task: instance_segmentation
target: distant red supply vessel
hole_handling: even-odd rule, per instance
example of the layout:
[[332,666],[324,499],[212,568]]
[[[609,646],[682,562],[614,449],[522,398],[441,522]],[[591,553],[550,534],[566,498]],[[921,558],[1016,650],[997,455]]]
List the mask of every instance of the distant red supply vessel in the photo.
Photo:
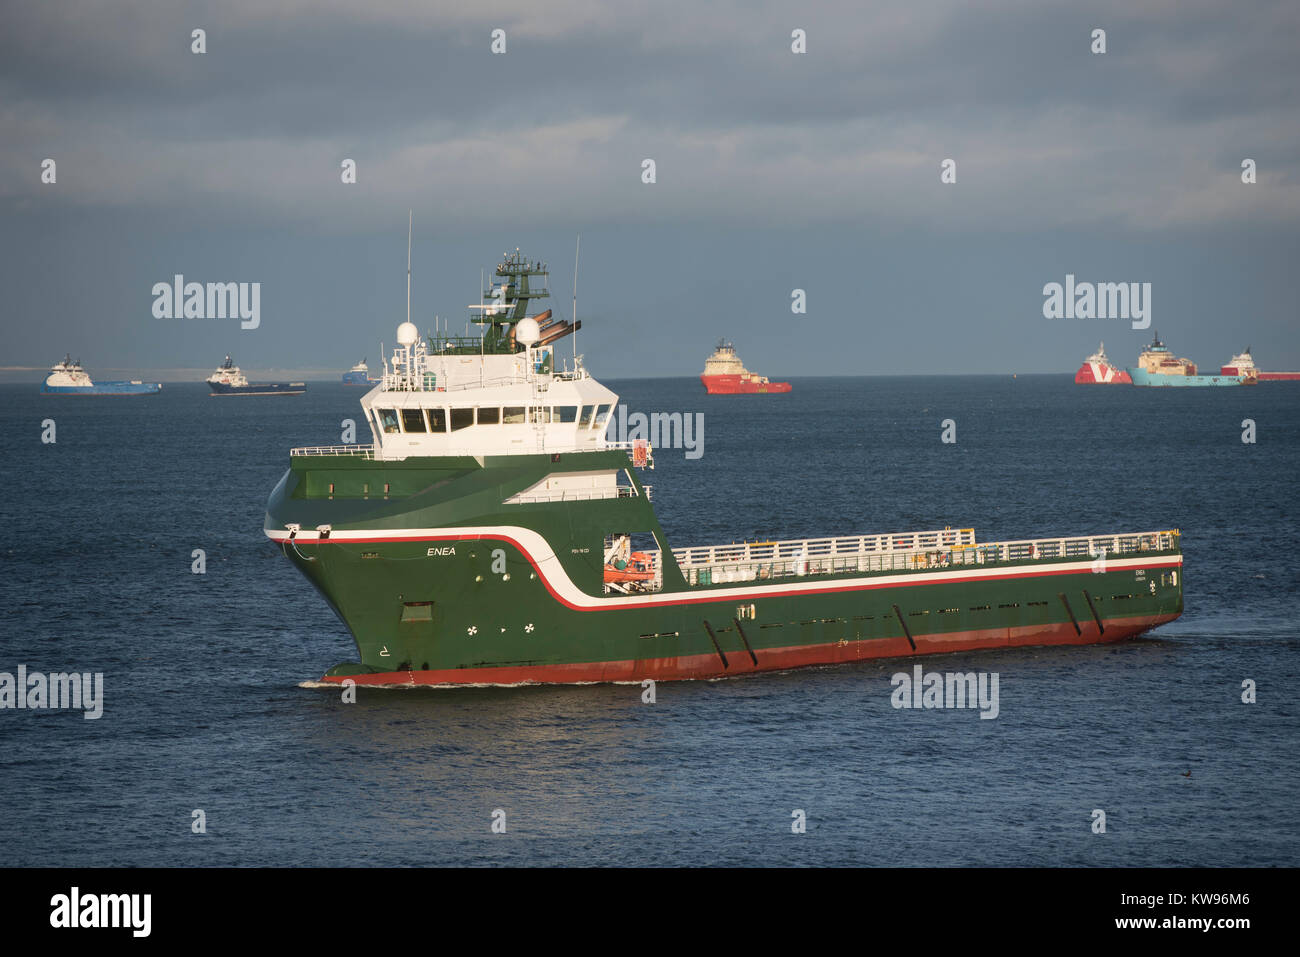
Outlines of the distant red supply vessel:
[[768,378],[750,373],[743,365],[730,342],[720,340],[717,349],[706,361],[706,367],[700,378],[709,394],[738,394],[789,393],[793,387],[787,382],[770,382]]
[[1221,367],[1221,375],[1254,375],[1259,381],[1300,381],[1300,372],[1266,372],[1258,370],[1255,364],[1249,346],[1245,351],[1232,357],[1228,364]]
[[1076,373],[1075,384],[1132,384],[1132,380],[1128,373],[1123,369],[1115,367],[1111,364],[1104,351],[1104,342],[1097,352],[1087,358]]

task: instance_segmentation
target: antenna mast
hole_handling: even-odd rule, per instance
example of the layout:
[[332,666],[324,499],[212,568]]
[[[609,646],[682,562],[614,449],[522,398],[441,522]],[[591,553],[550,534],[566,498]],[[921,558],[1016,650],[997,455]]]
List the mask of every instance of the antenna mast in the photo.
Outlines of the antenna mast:
[[577,236],[577,240],[575,248],[575,263],[573,287],[572,319],[574,324],[573,339],[573,348],[575,367],[576,368],[577,357],[576,346],[577,325],[576,312],[576,296],[578,269],[578,262],[580,250],[580,232]]
[[413,211],[408,209],[408,258],[407,281],[407,300],[406,321],[410,322],[410,291],[411,269],[411,240],[413,221]]

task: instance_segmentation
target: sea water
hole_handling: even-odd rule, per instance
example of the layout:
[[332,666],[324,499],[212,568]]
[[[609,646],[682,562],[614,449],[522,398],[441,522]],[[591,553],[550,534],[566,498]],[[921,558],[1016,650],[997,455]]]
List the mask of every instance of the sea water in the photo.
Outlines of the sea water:
[[1198,391],[1075,386],[1068,376],[795,379],[789,396],[705,396],[698,379],[607,381],[630,411],[703,414],[701,455],[661,447],[645,480],[672,546],[971,526],[985,540],[1182,529],[1186,613],[1145,637],[1114,645],[963,653],[919,658],[926,670],[998,675],[999,705],[994,721],[971,709],[897,709],[890,679],[917,662],[879,661],[707,682],[659,683],[652,705],[639,685],[430,689],[359,689],[355,705],[315,679],[356,652],[343,624],[262,532],[264,504],[296,445],[337,444],[349,417],[367,442],[357,388],[314,382],[303,397],[212,398],[203,384],[167,384],[160,396],[98,399],[40,397],[37,386],[0,385],[4,488],[0,501],[0,671],[103,673],[101,717],[57,709],[0,710],[0,836],[12,865],[522,864],[1300,865],[1300,824],[1293,810],[1300,777],[1300,707],[1296,500],[1300,460],[1300,382]]

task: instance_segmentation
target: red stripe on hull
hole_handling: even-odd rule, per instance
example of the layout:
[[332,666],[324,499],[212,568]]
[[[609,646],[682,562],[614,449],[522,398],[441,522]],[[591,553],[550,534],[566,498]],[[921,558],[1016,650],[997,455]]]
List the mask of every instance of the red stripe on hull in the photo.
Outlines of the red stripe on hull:
[[1080,622],[1081,634],[1070,623],[915,636],[915,652],[905,638],[843,640],[838,642],[754,650],[759,662],[756,667],[733,634],[728,633],[726,669],[716,654],[530,666],[511,666],[400,672],[325,677],[321,680],[339,684],[348,679],[360,685],[552,684],[606,682],[638,682],[647,678],[658,680],[710,679],[758,672],[886,658],[899,658],[939,653],[1001,648],[1110,643],[1130,638],[1179,617],[1170,615],[1105,620],[1105,632],[1100,634],[1094,621]]
[[[778,585],[753,582],[731,583],[735,588],[685,597],[638,603],[627,607],[650,608],[707,603],[750,597],[780,597],[788,595],[809,595],[888,588],[910,587],[966,581],[999,581],[1023,578],[1080,574],[1078,569],[1055,569],[1049,566],[1038,570],[991,575],[974,574],[979,566],[950,566],[923,571],[903,572],[915,576],[914,580],[845,585],[830,584],[822,588],[800,589],[783,589]],[[528,561],[552,598],[572,611],[593,610],[587,606],[575,604],[559,594],[537,561],[521,542],[506,534],[480,535],[466,537],[450,535],[411,537],[392,536],[339,540],[344,544],[482,540],[504,541],[514,546]],[[1180,553],[1168,558],[1155,558],[1133,569],[1181,568],[1183,558]],[[968,567],[972,573],[963,575],[958,572]],[[330,544],[329,539],[316,544]]]

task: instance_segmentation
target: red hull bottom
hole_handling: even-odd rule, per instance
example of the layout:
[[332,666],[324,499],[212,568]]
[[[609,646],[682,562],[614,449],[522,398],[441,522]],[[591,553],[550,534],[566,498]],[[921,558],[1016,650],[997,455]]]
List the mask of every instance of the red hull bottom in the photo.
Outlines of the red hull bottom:
[[788,670],[799,667],[985,649],[1109,643],[1125,640],[1179,617],[1172,615],[1107,620],[1102,634],[1093,620],[1081,621],[1078,633],[1072,623],[915,636],[915,651],[905,638],[847,640],[824,644],[756,649],[757,666],[734,634],[727,633],[726,668],[717,654],[566,664],[391,672],[321,678],[336,685],[350,679],[359,685],[448,685],[481,684],[495,685],[639,682],[648,678],[658,680],[710,679],[766,671]]
[[763,383],[747,380],[741,376],[701,376],[701,380],[709,394],[750,394],[787,393],[792,390],[791,384],[786,382],[771,382]]

